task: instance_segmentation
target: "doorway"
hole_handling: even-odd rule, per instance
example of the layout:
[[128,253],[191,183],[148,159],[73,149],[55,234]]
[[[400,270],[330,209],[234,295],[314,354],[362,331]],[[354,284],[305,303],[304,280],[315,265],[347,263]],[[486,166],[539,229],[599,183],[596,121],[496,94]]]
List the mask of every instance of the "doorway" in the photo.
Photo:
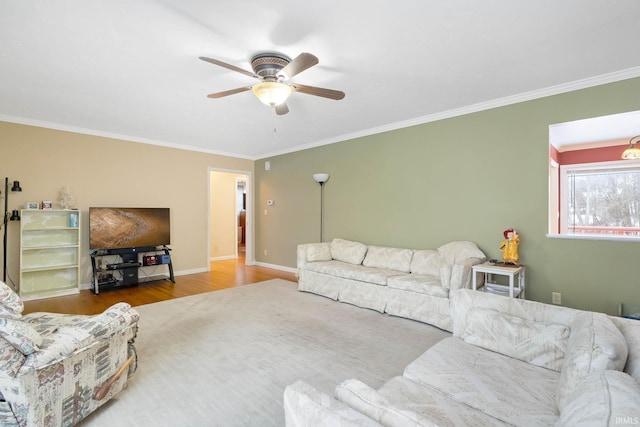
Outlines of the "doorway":
[[247,192],[246,194],[247,184],[246,177],[236,177],[236,206],[237,228],[237,253],[245,258],[246,258],[246,201]]
[[232,259],[242,260],[249,265],[253,264],[251,246],[252,239],[251,214],[251,172],[209,169],[209,261],[218,261]]

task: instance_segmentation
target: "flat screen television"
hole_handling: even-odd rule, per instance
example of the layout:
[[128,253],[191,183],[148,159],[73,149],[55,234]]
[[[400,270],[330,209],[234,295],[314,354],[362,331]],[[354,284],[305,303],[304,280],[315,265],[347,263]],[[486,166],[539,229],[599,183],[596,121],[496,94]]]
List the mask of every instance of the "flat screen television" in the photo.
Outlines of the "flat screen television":
[[89,230],[90,250],[142,248],[170,245],[170,208],[126,208],[104,207],[90,207],[89,212]]

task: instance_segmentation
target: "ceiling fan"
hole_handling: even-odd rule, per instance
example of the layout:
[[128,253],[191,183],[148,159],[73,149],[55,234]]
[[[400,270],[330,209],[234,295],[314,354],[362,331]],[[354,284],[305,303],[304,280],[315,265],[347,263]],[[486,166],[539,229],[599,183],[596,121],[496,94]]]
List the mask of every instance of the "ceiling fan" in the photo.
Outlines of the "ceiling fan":
[[286,83],[289,79],[319,63],[318,58],[310,53],[302,53],[293,60],[283,54],[275,52],[264,52],[254,55],[251,59],[252,72],[221,61],[216,59],[205,57],[198,57],[203,61],[211,63],[248,76],[260,80],[257,84],[210,94],[206,97],[213,98],[219,98],[247,91],[252,90],[259,100],[275,109],[276,114],[283,115],[289,112],[286,101],[293,91],[336,100],[344,99],[345,93],[341,91],[316,87],[294,83]]

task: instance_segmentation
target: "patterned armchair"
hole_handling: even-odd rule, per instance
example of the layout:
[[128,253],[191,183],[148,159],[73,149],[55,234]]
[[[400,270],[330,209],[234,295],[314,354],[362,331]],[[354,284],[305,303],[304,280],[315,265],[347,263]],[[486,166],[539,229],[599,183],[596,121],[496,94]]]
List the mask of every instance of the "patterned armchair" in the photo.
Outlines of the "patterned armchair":
[[33,313],[22,316],[23,304],[16,292],[0,281],[0,426],[25,426],[52,427],[75,425],[126,387],[128,378],[137,368],[136,354],[133,342],[137,332],[138,313],[126,303],[115,304],[101,314],[92,316],[45,313]]

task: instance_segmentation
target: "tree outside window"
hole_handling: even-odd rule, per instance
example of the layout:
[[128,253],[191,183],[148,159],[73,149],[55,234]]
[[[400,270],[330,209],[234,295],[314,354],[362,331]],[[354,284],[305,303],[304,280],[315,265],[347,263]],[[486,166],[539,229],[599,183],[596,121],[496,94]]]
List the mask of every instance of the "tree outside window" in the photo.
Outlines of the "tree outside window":
[[602,164],[574,165],[561,168],[561,195],[561,227],[564,233],[573,234],[629,236],[640,237],[640,164],[635,163],[631,165],[626,161]]

